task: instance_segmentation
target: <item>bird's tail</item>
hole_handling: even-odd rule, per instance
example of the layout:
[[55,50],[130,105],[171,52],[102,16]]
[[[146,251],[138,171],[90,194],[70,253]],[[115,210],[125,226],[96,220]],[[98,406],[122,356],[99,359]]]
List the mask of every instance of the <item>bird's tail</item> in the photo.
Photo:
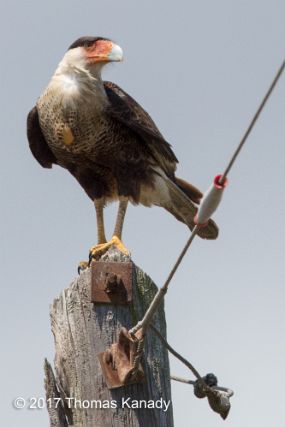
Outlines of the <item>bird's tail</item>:
[[[169,197],[164,199],[162,206],[178,219],[180,221],[185,223],[191,230],[195,227],[194,218],[197,212],[197,208],[193,201],[198,204],[203,195],[197,188],[196,188],[182,179],[176,178],[176,182],[173,181],[164,174],[160,175],[167,186]],[[197,234],[202,238],[207,239],[217,239],[219,230],[215,222],[211,218],[206,226],[199,229]]]

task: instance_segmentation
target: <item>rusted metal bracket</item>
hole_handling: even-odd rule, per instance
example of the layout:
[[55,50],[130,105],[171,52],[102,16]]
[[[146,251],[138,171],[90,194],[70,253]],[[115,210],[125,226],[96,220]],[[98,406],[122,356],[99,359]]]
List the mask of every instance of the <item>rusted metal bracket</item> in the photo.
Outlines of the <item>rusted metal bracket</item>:
[[91,302],[96,303],[126,304],[129,304],[132,300],[132,262],[107,262],[93,261],[91,265]]
[[141,337],[141,332],[139,331],[133,339],[126,328],[122,328],[119,334],[119,339],[117,343],[112,344],[108,350],[98,355],[102,369],[108,388],[112,389],[136,383],[141,383],[144,379],[144,373],[141,364],[135,367],[135,361],[138,354],[138,344]]

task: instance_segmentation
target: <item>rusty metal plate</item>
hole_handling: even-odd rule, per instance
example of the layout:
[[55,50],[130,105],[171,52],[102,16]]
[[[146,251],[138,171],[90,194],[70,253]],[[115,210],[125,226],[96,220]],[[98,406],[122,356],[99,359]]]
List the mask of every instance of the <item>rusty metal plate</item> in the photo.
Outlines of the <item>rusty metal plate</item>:
[[138,372],[134,376],[130,375],[133,370],[129,369],[128,375],[124,379],[120,379],[119,373],[116,366],[114,362],[109,360],[109,351],[98,354],[98,356],[102,370],[108,389],[114,389],[133,384],[136,384],[144,382],[144,375],[141,365]]
[[118,342],[113,343],[106,351],[98,355],[102,370],[104,376],[109,389],[117,388],[132,384],[144,382],[144,372],[141,363],[142,349],[139,349],[140,343],[142,343],[142,332],[140,331],[133,337],[125,327],[121,327],[118,338]]
[[91,263],[91,302],[96,303],[123,304],[129,304],[132,300],[132,262],[104,262],[96,261]]
[[117,369],[111,364],[106,363],[106,356],[107,356],[106,352],[103,352],[98,355],[102,370],[108,389],[118,388],[123,386],[124,385],[122,381],[121,382],[119,378]]

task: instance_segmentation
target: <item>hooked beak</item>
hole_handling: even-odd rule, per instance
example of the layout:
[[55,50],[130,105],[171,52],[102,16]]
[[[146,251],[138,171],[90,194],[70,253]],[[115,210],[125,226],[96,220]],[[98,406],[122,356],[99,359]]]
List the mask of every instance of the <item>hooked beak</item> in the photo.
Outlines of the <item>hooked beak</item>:
[[121,47],[112,42],[108,40],[98,40],[93,46],[86,48],[86,56],[88,61],[92,63],[106,62],[118,62],[123,60],[123,52]]

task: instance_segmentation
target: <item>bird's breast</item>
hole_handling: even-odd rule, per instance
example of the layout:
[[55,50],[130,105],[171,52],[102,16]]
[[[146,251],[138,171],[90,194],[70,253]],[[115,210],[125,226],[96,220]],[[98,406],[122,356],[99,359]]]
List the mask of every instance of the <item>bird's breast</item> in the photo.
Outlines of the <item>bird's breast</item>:
[[87,101],[83,99],[74,99],[57,95],[51,94],[47,91],[38,101],[37,105],[41,127],[48,144],[57,158],[64,157],[77,161],[78,157],[87,155],[95,161],[98,155],[102,161],[103,153],[109,149],[111,144],[116,142],[114,124],[111,118],[106,115],[103,110],[97,107],[96,103]]

